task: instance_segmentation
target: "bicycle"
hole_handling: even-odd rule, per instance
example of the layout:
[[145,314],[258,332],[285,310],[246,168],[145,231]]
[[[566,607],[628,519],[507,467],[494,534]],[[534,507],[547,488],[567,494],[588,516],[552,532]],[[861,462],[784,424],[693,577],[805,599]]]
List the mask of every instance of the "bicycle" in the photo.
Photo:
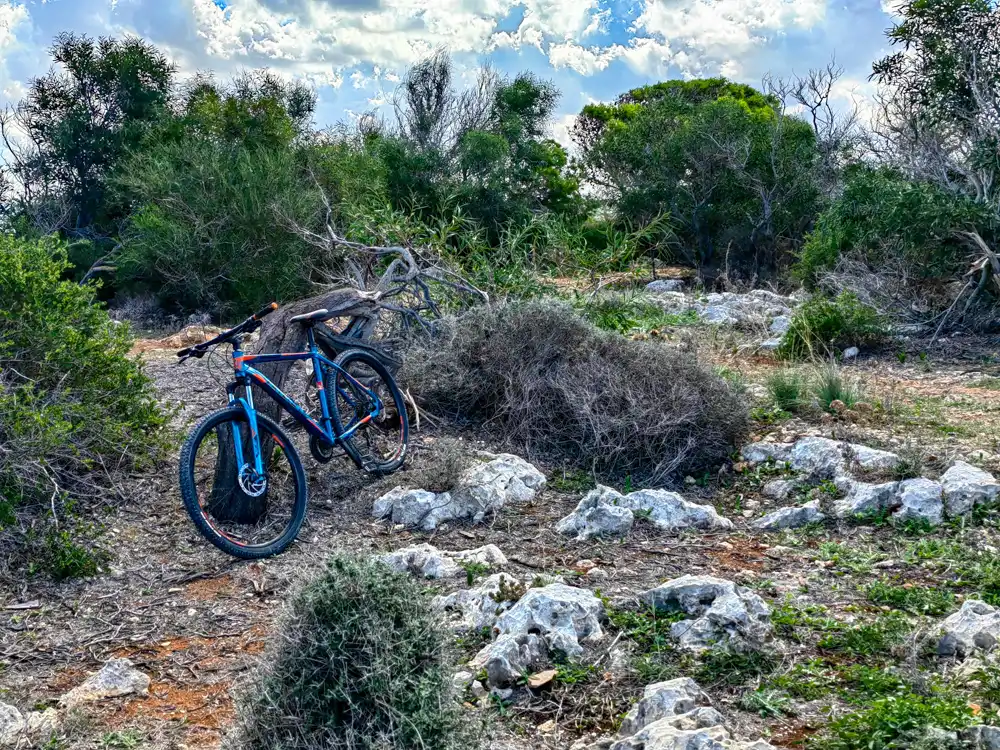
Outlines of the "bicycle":
[[[306,515],[307,493],[306,478],[298,452],[280,425],[255,408],[252,385],[266,393],[310,435],[310,452],[321,464],[331,461],[338,445],[362,471],[379,475],[395,472],[406,460],[409,424],[403,395],[382,360],[371,351],[350,347],[331,360],[319,348],[314,326],[332,317],[325,308],[289,319],[306,327],[308,352],[245,354],[243,349],[250,335],[261,327],[263,318],[279,307],[274,303],[209,341],[178,351],[179,365],[191,358],[201,358],[218,346],[231,343],[235,378],[227,387],[228,406],[203,418],[190,434],[180,453],[180,486],[184,505],[199,531],[220,550],[242,559],[260,559],[281,553],[296,539]],[[321,412],[316,419],[252,365],[310,360]]]

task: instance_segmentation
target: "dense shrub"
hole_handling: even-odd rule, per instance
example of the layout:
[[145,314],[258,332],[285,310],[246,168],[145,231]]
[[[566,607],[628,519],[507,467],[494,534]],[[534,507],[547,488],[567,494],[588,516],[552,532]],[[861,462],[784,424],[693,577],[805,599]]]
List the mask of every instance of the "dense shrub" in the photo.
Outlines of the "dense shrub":
[[779,355],[788,358],[823,356],[850,346],[863,346],[878,343],[888,335],[888,327],[880,314],[872,308],[860,302],[854,293],[844,292],[833,299],[817,295],[796,310],[790,328],[784,337],[778,351]]
[[862,261],[875,271],[902,263],[911,278],[943,278],[967,270],[969,251],[955,234],[959,230],[976,229],[990,238],[996,227],[987,208],[930,184],[910,181],[890,169],[855,168],[848,176],[841,196],[819,216],[815,230],[807,238],[795,270],[797,276],[811,286],[823,271],[833,269],[842,256]]
[[631,474],[634,480],[653,484],[665,482],[671,474],[706,468],[725,460],[748,428],[747,406],[724,380],[700,365],[693,356],[654,343],[631,341],[620,335],[601,331],[575,313],[569,305],[546,300],[477,309],[463,316],[443,321],[437,338],[413,346],[402,369],[409,386],[431,412],[482,424],[499,438],[531,453],[569,460],[584,468],[615,476]]
[[107,314],[93,303],[94,290],[61,279],[69,266],[64,246],[54,241],[29,242],[0,235],[0,517],[0,526],[12,522],[14,507],[44,499],[47,508],[53,499],[98,491],[101,477],[114,468],[132,468],[149,460],[160,445],[157,435],[165,420],[155,401],[151,383],[135,360],[129,357],[131,339],[127,326],[113,324]]
[[247,750],[464,750],[476,747],[474,735],[453,694],[447,636],[418,583],[373,561],[333,558],[322,576],[305,586],[292,600],[289,610],[277,632],[256,681],[246,686],[240,701],[237,728],[232,747]]
[[314,249],[294,233],[292,225],[310,226],[323,205],[315,188],[305,182],[293,150],[247,148],[210,140],[193,140],[183,143],[165,143],[133,157],[123,168],[116,184],[123,193],[133,196],[138,206],[125,228],[118,277],[122,290],[136,293],[153,292],[165,307],[181,311],[207,311],[224,318],[245,316],[273,300],[288,301],[307,295],[311,275],[321,260]]

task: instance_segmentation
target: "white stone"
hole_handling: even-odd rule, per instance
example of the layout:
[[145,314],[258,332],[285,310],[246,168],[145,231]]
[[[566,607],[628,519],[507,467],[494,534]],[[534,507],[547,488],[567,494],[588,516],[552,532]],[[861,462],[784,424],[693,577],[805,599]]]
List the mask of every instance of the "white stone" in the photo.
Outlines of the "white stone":
[[548,657],[545,641],[536,634],[521,633],[517,634],[502,634],[493,642],[482,649],[469,664],[476,672],[485,669],[487,673],[487,684],[494,688],[506,688],[516,684],[523,674],[543,665]]
[[850,361],[856,359],[860,355],[860,351],[858,347],[850,347],[843,352],[842,357],[843,361]]
[[457,632],[477,631],[487,628],[492,628],[500,614],[513,606],[514,602],[502,599],[501,588],[510,588],[521,583],[508,574],[499,573],[490,576],[472,589],[460,590],[444,596],[436,596],[432,601],[432,606],[446,614],[450,625]]
[[555,528],[558,533],[575,537],[580,541],[600,537],[619,537],[627,535],[631,529],[634,521],[634,515],[631,510],[617,505],[623,496],[611,488],[599,486],[583,498],[572,513],[560,521]]
[[633,736],[618,741],[611,745],[610,750],[729,750],[730,735],[724,727],[720,726],[692,730],[678,729],[669,718],[651,724]]
[[624,496],[611,488],[600,486],[586,495],[571,514],[560,521],[555,529],[561,534],[574,535],[580,540],[603,536],[625,536],[630,530],[637,515],[644,516],[660,530],[673,531],[689,528],[705,530],[724,530],[733,528],[732,522],[724,518],[711,506],[691,503],[676,493],[660,490],[641,490]]
[[640,490],[624,496],[618,504],[635,512],[648,513],[649,519],[657,528],[666,531],[674,531],[689,528],[711,531],[718,530],[727,530],[733,528],[732,522],[718,514],[714,506],[691,503],[678,494],[664,490]]
[[456,576],[465,573],[460,563],[475,563],[492,567],[507,565],[507,559],[497,546],[491,544],[475,549],[456,552],[440,550],[429,544],[421,544],[401,549],[384,555],[380,559],[396,571],[410,573],[427,579],[437,579]]
[[865,471],[892,471],[900,464],[900,457],[896,454],[887,451],[876,449],[861,445],[848,443],[846,447],[852,465],[856,466]]
[[473,673],[466,671],[461,671],[454,674],[452,680],[453,689],[459,692],[463,692],[471,685],[474,680],[475,676]]
[[81,703],[134,694],[147,695],[151,678],[134,667],[133,663],[128,658],[118,658],[108,662],[96,673],[87,678],[84,683],[63,696],[60,703],[70,709]]
[[770,610],[760,597],[751,591],[727,580],[706,576],[685,575],[642,594],[641,599],[655,609],[665,611],[682,611],[691,618],[673,624],[671,631],[682,647],[699,651],[724,642],[752,649],[759,649],[771,636]]
[[391,517],[394,523],[427,531],[435,530],[442,522],[454,520],[470,520],[474,523],[481,523],[488,514],[495,512],[508,503],[523,503],[531,501],[545,486],[545,476],[533,466],[519,457],[508,454],[483,454],[484,459],[464,472],[453,492],[436,494],[425,490],[397,487],[375,501],[373,515],[378,518]]
[[697,683],[691,678],[679,678],[650,685],[644,689],[643,696],[626,715],[619,730],[619,737],[628,737],[638,732],[648,725],[667,717],[671,717],[692,711],[700,706],[710,706],[710,700]]
[[645,287],[647,292],[656,294],[665,293],[671,293],[682,292],[685,287],[685,282],[681,279],[660,279],[650,283]]
[[799,506],[792,506],[779,509],[766,515],[753,523],[754,528],[764,531],[770,531],[800,527],[825,520],[826,516],[820,511],[820,504],[818,500],[814,500]]
[[938,644],[937,650],[939,655],[965,657],[977,649],[992,650],[1000,640],[1000,610],[980,600],[966,600],[960,610],[944,620],[941,626],[943,635]]
[[962,461],[956,461],[952,467],[941,477],[946,511],[951,518],[967,514],[976,506],[996,504],[1000,493],[1000,483],[990,473]]
[[939,525],[943,519],[943,485],[925,478],[917,478],[904,481],[899,484],[897,496],[899,508],[893,515],[893,521],[900,523],[912,520],[917,521],[926,521],[933,525]]
[[785,315],[774,317],[769,328],[769,333],[776,336],[782,336],[787,333],[791,326],[792,318]]
[[579,656],[584,651],[582,643],[598,642],[605,635],[600,623],[604,616],[604,605],[591,591],[556,583],[540,588],[532,588],[512,607],[499,616],[494,627],[496,633],[513,635],[537,633],[543,637],[550,650],[559,651],[571,657]]
[[849,482],[846,497],[838,499],[834,502],[834,513],[837,518],[845,519],[867,514],[880,512],[898,507],[899,503],[898,494],[899,482],[891,482],[880,484],[873,484],[861,482]]
[[778,464],[783,464],[789,462],[793,445],[784,443],[760,442],[746,445],[741,450],[741,457],[749,463],[756,464],[772,461]]
[[799,484],[796,481],[779,479],[768,482],[762,489],[762,495],[769,499],[780,501],[788,500]]
[[0,747],[11,747],[16,745],[24,736],[27,730],[27,723],[19,710],[15,707],[6,703],[0,702]]

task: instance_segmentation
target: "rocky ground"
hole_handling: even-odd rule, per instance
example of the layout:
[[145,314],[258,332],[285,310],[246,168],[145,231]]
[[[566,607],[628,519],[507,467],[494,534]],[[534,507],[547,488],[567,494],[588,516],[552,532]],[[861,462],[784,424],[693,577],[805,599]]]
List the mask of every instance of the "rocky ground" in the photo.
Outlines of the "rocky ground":
[[[259,564],[228,559],[200,538],[182,509],[172,468],[134,478],[125,501],[109,505],[103,544],[110,556],[101,576],[57,585],[37,575],[0,593],[0,700],[18,709],[20,717],[0,714],[0,728],[31,723],[38,732],[60,722],[50,748],[216,748],[233,716],[231,691],[260,654],[290,588],[316,572],[333,550],[397,553],[392,564],[429,579],[454,625],[462,660],[454,671],[471,713],[493,716],[494,748],[802,747],[846,723],[864,737],[905,716],[930,716],[946,730],[924,747],[994,747],[988,732],[959,735],[963,724],[1000,722],[1000,668],[989,653],[1000,632],[1000,547],[992,475],[1000,475],[1000,360],[990,341],[953,338],[925,350],[918,340],[844,364],[840,374],[860,393],[826,411],[804,402],[794,413],[777,408],[766,384],[780,366],[760,345],[785,310],[761,294],[768,307],[749,335],[730,319],[657,332],[669,344],[682,341],[744,386],[755,404],[752,443],[718,474],[690,477],[673,492],[643,493],[632,487],[596,488],[588,475],[559,466],[486,456],[477,435],[446,433],[425,417],[407,470],[373,483],[341,459],[323,468],[306,459],[312,505],[300,539],[286,554]],[[175,367],[171,353],[146,343],[143,355],[180,427],[223,403],[224,361]],[[430,476],[453,473],[458,460],[458,481],[451,487],[425,487]],[[110,663],[124,680],[90,677]]]

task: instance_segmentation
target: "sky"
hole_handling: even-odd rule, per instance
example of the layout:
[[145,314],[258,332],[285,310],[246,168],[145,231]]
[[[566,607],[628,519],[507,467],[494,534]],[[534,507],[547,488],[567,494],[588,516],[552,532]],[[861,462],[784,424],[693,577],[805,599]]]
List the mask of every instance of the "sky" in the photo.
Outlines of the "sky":
[[57,33],[68,31],[96,36],[138,35],[157,45],[174,61],[182,78],[200,71],[213,71],[221,80],[249,68],[266,68],[311,82],[318,94],[317,125],[331,125],[386,105],[394,86],[409,65],[441,46],[450,49],[464,78],[472,79],[478,66],[487,61],[506,75],[528,70],[555,83],[562,93],[552,135],[566,143],[573,117],[587,102],[610,101],[631,88],[666,79],[719,76],[757,85],[765,73],[783,76],[825,65],[833,56],[846,71],[837,93],[844,102],[870,92],[871,62],[887,52],[884,32],[892,23],[887,0],[0,0],[0,105],[21,98],[31,78],[45,73],[51,64],[47,51]]

